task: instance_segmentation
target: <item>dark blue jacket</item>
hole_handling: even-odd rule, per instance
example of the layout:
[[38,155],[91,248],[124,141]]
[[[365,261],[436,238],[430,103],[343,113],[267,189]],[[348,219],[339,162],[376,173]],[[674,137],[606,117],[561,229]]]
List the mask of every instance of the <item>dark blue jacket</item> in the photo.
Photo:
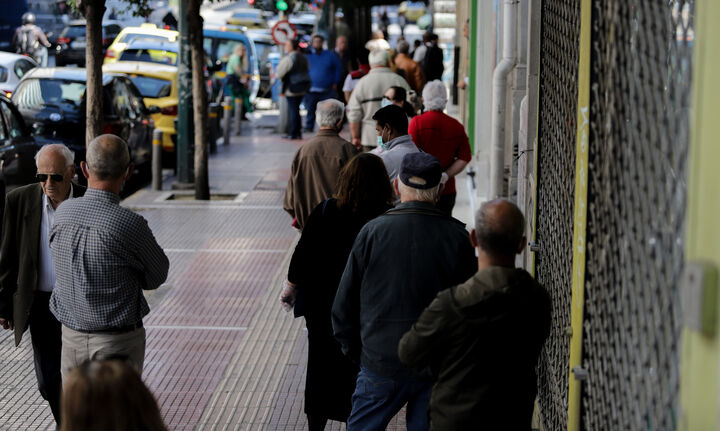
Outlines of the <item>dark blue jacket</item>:
[[358,235],[345,268],[333,306],[332,315],[334,334],[342,346],[344,353],[372,372],[388,378],[421,378],[400,363],[397,352],[400,339],[440,291],[463,282],[470,278],[477,270],[477,260],[464,224],[442,213],[429,203],[419,202],[405,202],[365,225]]
[[317,54],[314,50],[305,56],[309,60],[310,74],[312,84],[311,91],[315,91],[321,89],[325,91],[331,89],[333,85],[337,85],[340,81],[342,73],[342,66],[338,56],[334,51],[324,50]]

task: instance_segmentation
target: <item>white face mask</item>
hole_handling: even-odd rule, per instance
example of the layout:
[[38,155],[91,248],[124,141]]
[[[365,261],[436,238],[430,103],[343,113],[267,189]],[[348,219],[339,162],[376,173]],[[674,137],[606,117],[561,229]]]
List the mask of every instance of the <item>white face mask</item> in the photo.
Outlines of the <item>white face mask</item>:
[[381,108],[383,108],[385,107],[393,104],[392,101],[385,97],[384,96],[381,102]]

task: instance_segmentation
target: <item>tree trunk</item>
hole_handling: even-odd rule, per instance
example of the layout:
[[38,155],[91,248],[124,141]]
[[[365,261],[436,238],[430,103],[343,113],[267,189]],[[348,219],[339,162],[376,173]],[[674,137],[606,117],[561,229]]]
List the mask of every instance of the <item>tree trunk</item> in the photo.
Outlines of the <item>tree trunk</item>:
[[192,70],[193,115],[194,129],[194,150],[195,196],[196,200],[210,200],[208,169],[208,115],[207,92],[204,76],[205,55],[203,45],[203,25],[200,13],[201,0],[188,0],[187,19],[190,39]]
[[103,105],[102,72],[103,55],[102,48],[102,20],[105,10],[105,0],[84,0],[84,13],[86,20],[86,69],[87,73],[86,102],[86,147],[93,138],[102,133],[103,125]]

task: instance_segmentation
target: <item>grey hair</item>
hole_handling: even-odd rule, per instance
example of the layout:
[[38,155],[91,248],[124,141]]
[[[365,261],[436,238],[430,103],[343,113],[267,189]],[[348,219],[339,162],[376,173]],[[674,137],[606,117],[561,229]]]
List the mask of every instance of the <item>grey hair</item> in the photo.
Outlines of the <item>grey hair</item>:
[[57,151],[62,155],[65,160],[65,166],[69,167],[74,165],[74,152],[69,149],[68,147],[63,144],[48,144],[41,147],[39,151],[36,153],[34,158],[36,163],[36,169],[38,166],[39,159],[42,153],[49,151]]
[[[505,199],[496,199],[482,203],[475,215],[475,231],[476,239],[482,249],[492,254],[509,256],[515,254],[522,239],[524,237],[525,223],[524,217],[521,211],[512,201]],[[510,206],[502,214],[501,218],[494,214],[492,208],[500,205]]]
[[389,53],[385,50],[377,49],[372,51],[369,55],[369,64],[372,68],[372,66],[382,66],[389,67],[390,61]]
[[343,118],[345,110],[345,105],[341,102],[335,99],[328,99],[318,103],[317,110],[317,116],[316,121],[319,127],[335,127]]
[[439,80],[433,80],[426,84],[422,92],[423,102],[427,111],[443,111],[447,103],[447,91],[444,84]]
[[409,53],[410,46],[408,42],[403,40],[403,41],[398,42],[397,47],[397,51],[398,53],[407,54]]
[[434,204],[437,200],[439,191],[439,184],[433,188],[425,189],[417,189],[406,185],[398,177],[398,187],[401,197],[405,198],[406,201],[416,201],[429,202]]
[[120,178],[125,172],[130,163],[130,157],[127,143],[121,138],[117,136],[109,134],[104,134],[93,139],[88,145],[86,153],[86,161],[89,170],[101,180],[108,180]]

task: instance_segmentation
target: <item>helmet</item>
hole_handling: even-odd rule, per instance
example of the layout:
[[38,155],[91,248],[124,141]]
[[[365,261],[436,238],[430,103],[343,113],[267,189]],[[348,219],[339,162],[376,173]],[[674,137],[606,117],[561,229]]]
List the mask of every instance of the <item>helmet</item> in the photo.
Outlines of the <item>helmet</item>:
[[22,20],[23,24],[34,24],[36,19],[35,15],[34,14],[30,12],[27,12],[22,15]]

